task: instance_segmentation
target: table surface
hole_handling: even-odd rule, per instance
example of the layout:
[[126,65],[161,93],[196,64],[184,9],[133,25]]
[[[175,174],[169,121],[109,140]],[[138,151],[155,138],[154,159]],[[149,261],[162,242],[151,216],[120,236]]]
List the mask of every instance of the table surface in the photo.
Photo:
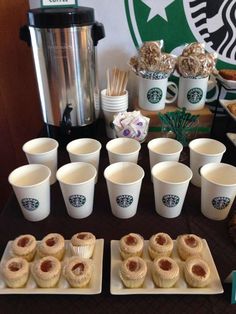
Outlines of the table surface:
[[[97,238],[103,238],[105,242],[104,246],[102,292],[97,295],[0,295],[0,313],[64,313],[176,313],[236,313],[236,305],[231,305],[231,284],[223,284],[224,280],[232,270],[236,268],[236,248],[228,234],[228,219],[221,221],[213,221],[206,218],[200,213],[200,189],[190,183],[181,215],[177,218],[169,219],[159,216],[155,211],[153,187],[150,177],[147,143],[142,144],[138,163],[145,171],[138,207],[137,213],[134,217],[124,220],[114,217],[111,213],[106,183],[102,173],[109,163],[105,145],[108,140],[103,137],[98,180],[95,188],[94,205],[93,213],[89,217],[79,220],[71,218],[67,215],[58,181],[51,188],[51,212],[48,218],[40,222],[33,223],[25,220],[22,215],[14,194],[9,200],[0,216],[0,250],[1,256],[8,241],[21,234],[29,233],[40,239],[48,233],[55,232],[61,233],[68,240],[74,234],[81,231],[89,231],[95,234]],[[140,233],[145,239],[149,239],[152,234],[159,232],[167,232],[174,240],[179,234],[188,233],[194,233],[205,239],[209,246],[224,288],[224,294],[214,295],[110,295],[110,241],[119,239],[124,235],[131,232]],[[58,167],[69,162],[69,157],[64,148],[60,148]],[[235,154],[227,154],[222,160],[231,164],[235,163]],[[187,157],[183,162],[188,164],[188,150],[184,150]],[[236,208],[234,201],[232,211]]]

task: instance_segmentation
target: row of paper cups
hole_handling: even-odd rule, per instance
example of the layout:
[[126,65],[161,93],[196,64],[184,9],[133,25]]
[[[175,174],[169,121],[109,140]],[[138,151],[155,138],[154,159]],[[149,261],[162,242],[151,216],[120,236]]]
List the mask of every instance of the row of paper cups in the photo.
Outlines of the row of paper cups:
[[[202,191],[202,204],[201,208],[204,215],[213,219],[222,219],[226,218],[235,196],[236,186],[236,168],[230,165],[219,164],[226,147],[220,142],[209,139],[195,139],[190,144],[190,168],[178,162],[181,151],[183,147],[178,141],[166,138],[158,138],[148,142],[149,156],[154,188],[156,211],[164,217],[175,217],[180,214],[190,179],[195,185],[200,186],[199,179],[203,186]],[[52,184],[58,178],[69,216],[76,218],[83,218],[91,214],[93,206],[94,184],[96,183],[101,143],[93,139],[78,139],[68,144],[67,149],[72,163],[63,166],[57,170],[57,142],[49,138],[40,138],[29,141],[22,147],[25,152],[30,163],[36,163],[36,165],[26,165],[15,170],[9,175],[9,181],[13,187],[24,215],[29,220],[37,221],[44,219],[50,213],[50,201],[49,176]],[[144,172],[142,168],[137,165],[138,157],[141,146],[138,141],[126,138],[119,138],[109,141],[106,146],[110,163],[104,173],[106,179],[112,211],[115,216],[122,218],[132,217],[136,213],[140,190]]]
[[[156,211],[161,215],[169,218],[179,216],[186,191],[186,187],[189,181],[194,185],[201,188],[201,212],[208,218],[216,220],[222,220],[227,217],[235,198],[236,192],[236,167],[221,162],[224,152],[225,154],[226,148],[224,144],[216,140],[209,138],[198,138],[193,140],[189,143],[190,159],[190,168],[186,166],[166,166],[166,170],[162,173],[164,177],[159,177],[159,179],[154,181],[154,190],[156,206]],[[150,166],[152,174],[152,178],[156,177],[156,172],[159,167],[164,167],[163,161],[178,161],[183,147],[178,141],[166,138],[157,138],[152,140],[148,143]],[[161,190],[169,184],[171,184],[168,189],[169,193],[166,194]],[[182,189],[182,197],[179,193],[175,193],[179,188]]]
[[[220,141],[207,138],[201,138],[191,141],[189,145],[190,149],[190,167],[179,162],[180,154],[183,148],[181,144],[176,140],[165,138],[157,138],[150,141],[148,145],[151,174],[153,183],[155,202],[155,208],[158,214],[167,218],[173,218],[178,216],[181,212],[190,181],[195,185],[201,187],[201,211],[208,218],[216,220],[221,220],[226,218],[234,200],[236,192],[236,167],[224,163],[220,163],[226,148]],[[117,163],[108,167],[111,172],[111,177],[108,176],[108,170],[104,172],[106,179],[112,181],[113,188],[108,186],[109,195],[113,214],[120,218],[127,218],[132,217],[136,213],[141,184],[144,173],[139,165],[129,165],[124,154],[120,160],[124,163]],[[138,158],[138,151],[131,156],[135,148],[128,144],[129,139],[114,139],[107,143],[108,148],[119,143],[119,148],[116,152],[129,154],[129,161],[137,162]],[[117,190],[122,186],[122,193],[118,194]]]
[[84,138],[72,141],[67,145],[67,149],[71,163],[65,165],[58,169],[58,143],[55,139],[43,137],[30,140],[24,144],[22,148],[26,155],[29,164],[21,166],[10,173],[8,180],[12,186],[23,214],[26,219],[32,221],[40,221],[47,217],[50,213],[50,186],[58,180],[60,185],[66,206],[69,215],[75,218],[84,218],[91,214],[93,207],[94,185],[97,181],[97,171],[99,164],[99,160],[101,147],[101,143],[97,140]]

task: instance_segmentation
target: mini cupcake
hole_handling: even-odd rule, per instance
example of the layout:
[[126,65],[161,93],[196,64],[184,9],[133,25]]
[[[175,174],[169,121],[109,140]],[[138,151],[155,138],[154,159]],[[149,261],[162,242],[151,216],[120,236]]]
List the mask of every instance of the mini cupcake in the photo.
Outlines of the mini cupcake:
[[199,237],[193,234],[186,234],[178,236],[177,241],[177,249],[178,253],[182,260],[186,260],[188,258],[192,256],[199,255],[202,253],[203,247],[202,239]]
[[71,287],[76,288],[80,288],[84,287],[88,285],[92,276],[93,270],[92,264],[92,260],[88,259],[83,259],[77,256],[72,256],[66,263],[64,270],[64,275]]
[[34,236],[29,234],[24,234],[26,235],[21,235],[16,238],[12,243],[11,247],[13,255],[16,256],[24,258],[29,262],[33,260],[36,250],[37,242]]
[[50,233],[43,238],[38,245],[38,252],[40,256],[40,257],[49,256],[53,256],[59,260],[60,260],[63,258],[65,251],[65,242],[64,238],[61,234],[55,233]]
[[96,238],[92,233],[88,232],[79,232],[81,233],[77,233],[72,236],[70,244],[71,250],[73,255],[76,255],[82,258],[90,258],[92,257],[96,241]]
[[166,256],[170,256],[173,250],[173,241],[169,235],[165,233],[159,233],[152,235],[150,239],[149,240],[148,247],[148,251],[151,258],[152,259],[154,259],[158,257]]
[[29,265],[28,261],[24,258],[20,257],[14,257],[10,259],[3,263],[1,271],[5,282],[8,287],[13,288],[19,288],[24,287],[28,279],[29,275]]
[[180,275],[180,271],[177,262],[173,259],[167,256],[165,257],[156,258],[153,262],[151,270],[153,280],[156,285],[157,286],[161,288],[168,288],[173,287],[178,280]]
[[61,272],[61,264],[59,260],[53,256],[45,256],[38,260],[37,260],[33,263],[31,268],[32,274],[38,286],[42,288],[51,288],[56,286],[59,280]]
[[123,236],[120,240],[120,254],[123,259],[127,259],[128,257],[135,256],[141,256],[143,252],[144,242],[144,241],[143,237],[138,234],[134,233],[130,233],[130,234]]
[[125,287],[130,288],[139,288],[143,285],[147,272],[147,267],[146,263],[143,258],[136,256],[132,256],[134,257],[130,257],[122,262],[120,269],[119,275]]
[[191,257],[185,262],[184,269],[184,274],[186,281],[190,287],[198,288],[202,288],[208,285],[210,281],[210,270],[209,266],[206,261],[198,257]]

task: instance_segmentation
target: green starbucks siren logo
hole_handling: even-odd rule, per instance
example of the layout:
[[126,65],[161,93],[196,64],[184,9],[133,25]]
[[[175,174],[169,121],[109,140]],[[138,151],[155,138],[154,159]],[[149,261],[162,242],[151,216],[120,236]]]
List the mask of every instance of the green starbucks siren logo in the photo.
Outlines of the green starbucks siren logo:
[[215,209],[222,210],[226,208],[230,203],[230,198],[226,197],[216,197],[212,199],[212,204]]
[[83,195],[78,195],[77,194],[69,196],[69,203],[74,207],[82,207],[86,202],[86,197]]
[[190,103],[194,104],[198,103],[202,100],[203,96],[203,92],[202,89],[198,88],[193,88],[189,90],[187,94],[187,98]]
[[31,198],[23,198],[22,200],[21,198],[21,203],[24,208],[29,211],[33,211],[37,209],[39,206],[39,201],[37,199]]
[[170,194],[166,194],[168,195],[164,195],[162,198],[162,201],[165,206],[170,208],[173,207],[177,206],[180,200],[179,196]]
[[126,208],[130,206],[133,202],[133,196],[131,195],[120,195],[116,197],[116,202],[118,205],[119,206],[123,208]]
[[162,96],[163,94],[161,89],[159,88],[151,88],[147,93],[147,98],[150,103],[155,104],[159,103],[162,98]]

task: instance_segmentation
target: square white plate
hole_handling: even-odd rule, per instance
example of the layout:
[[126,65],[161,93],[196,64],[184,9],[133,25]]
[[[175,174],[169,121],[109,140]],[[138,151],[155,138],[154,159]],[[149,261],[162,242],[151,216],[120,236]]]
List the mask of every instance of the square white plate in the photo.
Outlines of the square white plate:
[[228,108],[226,107],[231,103],[236,103],[236,100],[230,100],[220,99],[219,101],[221,105],[228,113],[236,122],[236,116],[232,114]]
[[227,136],[232,143],[236,146],[236,133],[226,133]]
[[119,269],[122,262],[119,251],[119,240],[111,240],[111,269],[110,286],[110,290],[111,294],[117,295],[140,294],[219,294],[224,292],[218,273],[209,248],[207,242],[203,238],[203,244],[204,246],[202,254],[202,258],[207,262],[211,270],[211,282],[207,287],[203,288],[192,288],[188,286],[184,279],[183,272],[183,267],[184,263],[179,257],[176,248],[176,242],[174,239],[174,249],[171,257],[177,261],[180,268],[180,277],[174,287],[170,288],[160,288],[156,287],[153,281],[151,276],[150,267],[152,262],[149,256],[147,248],[148,244],[148,240],[145,241],[143,256],[142,256],[147,263],[148,269],[147,275],[144,282],[143,286],[141,288],[133,289],[126,288],[122,283],[119,277]]
[[[84,288],[71,288],[63,275],[61,275],[59,282],[57,286],[53,288],[39,288],[34,280],[31,273],[25,287],[21,288],[9,288],[6,286],[1,274],[0,275],[0,294],[82,294],[97,294],[101,293],[102,289],[102,275],[103,257],[104,239],[97,239],[96,242],[93,254],[92,259],[94,263],[94,269],[93,274],[88,286]],[[1,265],[4,260],[11,258],[11,245],[12,241],[9,241],[6,247],[1,260]],[[69,245],[70,240],[66,240],[66,252],[64,257],[62,261],[62,266],[65,261],[71,256]],[[35,260],[39,257],[36,255]]]

